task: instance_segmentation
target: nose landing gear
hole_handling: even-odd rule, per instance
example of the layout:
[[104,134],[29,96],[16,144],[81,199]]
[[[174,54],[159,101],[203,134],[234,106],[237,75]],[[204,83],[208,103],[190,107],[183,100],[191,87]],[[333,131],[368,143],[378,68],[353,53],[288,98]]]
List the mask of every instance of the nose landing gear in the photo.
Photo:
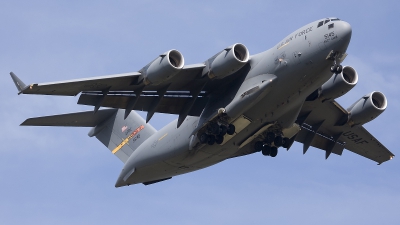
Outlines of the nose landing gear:
[[332,73],[339,74],[342,72],[343,68],[343,66],[339,64],[345,59],[347,55],[346,53],[341,53],[337,51],[332,50],[328,55],[327,58],[327,60],[331,60],[333,61],[333,65],[330,68],[330,70]]
[[337,65],[335,64],[331,66],[330,69],[331,72],[337,74],[341,73],[343,69],[343,66],[341,65]]

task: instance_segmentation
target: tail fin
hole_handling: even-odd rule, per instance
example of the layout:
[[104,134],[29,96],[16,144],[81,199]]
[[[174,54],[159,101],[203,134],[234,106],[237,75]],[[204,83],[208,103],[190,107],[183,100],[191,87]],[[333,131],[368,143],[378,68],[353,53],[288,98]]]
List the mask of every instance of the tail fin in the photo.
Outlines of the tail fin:
[[138,114],[136,112],[132,111],[126,119],[124,119],[124,110],[120,109],[112,116],[92,129],[88,134],[90,137],[94,136],[106,146],[115,155],[123,162],[125,163],[136,148],[144,142],[148,138],[152,135],[157,132],[151,125],[146,123],[144,119]]
[[124,120],[124,110],[110,109],[106,109],[104,110],[100,110],[95,114],[91,111],[66,114],[33,118],[28,119],[21,124],[24,126],[58,126],[81,127],[93,127],[88,135],[91,137],[95,136],[99,140],[115,155],[123,162],[125,163],[136,148],[157,131],[149,124],[146,124],[145,120],[133,110],[128,117]]

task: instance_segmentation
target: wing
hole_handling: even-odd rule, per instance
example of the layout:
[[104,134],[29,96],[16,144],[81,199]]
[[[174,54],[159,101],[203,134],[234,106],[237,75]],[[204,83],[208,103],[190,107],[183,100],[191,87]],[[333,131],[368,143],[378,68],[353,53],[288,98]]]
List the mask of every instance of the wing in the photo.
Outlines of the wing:
[[[126,73],[79,79],[45,83],[33,84],[27,86],[12,73],[10,73],[21,94],[35,94],[50,95],[75,96],[81,92],[106,91],[133,91],[137,89],[143,88],[142,85],[137,85],[139,79],[142,74],[139,72],[132,72],[130,73]],[[184,67],[171,81],[171,86],[168,90],[182,90],[186,89],[185,86],[195,79],[198,74],[202,71],[205,66],[204,64],[197,64]],[[162,87],[159,86],[149,85],[145,89],[156,91]]]
[[125,109],[125,119],[132,110],[138,110],[147,111],[147,123],[155,112],[164,113],[175,114],[179,115],[178,127],[188,115],[195,116],[199,116],[208,102],[208,94],[216,90],[223,93],[224,89],[229,88],[229,83],[242,74],[240,73],[233,74],[225,78],[210,80],[207,76],[209,68],[205,63],[189,65],[184,67],[166,83],[156,85],[152,84],[145,85],[142,81],[143,77],[141,72],[135,72],[80,79],[56,82],[25,85],[15,74],[10,73],[13,80],[20,94],[36,94],[49,95],[72,96],[81,94],[77,104],[89,105],[94,106],[94,112],[96,113],[100,107],[108,107]]
[[[393,158],[393,154],[362,126],[356,126],[352,127],[348,124],[342,125],[337,125],[343,118],[347,118],[348,114],[346,110],[341,107],[336,101],[305,101],[298,117],[296,123],[300,124],[301,129],[299,133],[290,140],[290,144],[295,141],[303,143],[303,154],[312,146],[326,151],[326,159],[333,153],[341,156],[344,149],[345,149],[372,160],[380,164]],[[257,140],[256,138],[241,148],[234,154],[230,157],[237,157],[255,153],[254,145]]]
[[351,126],[347,124],[343,125],[338,125],[338,122],[348,117],[348,112],[335,101],[327,101],[323,102],[315,100],[317,101],[306,101],[304,104],[297,121],[301,126],[301,130],[297,135],[295,139],[297,141],[303,143],[303,152],[305,153],[311,145],[312,146],[326,151],[326,158],[328,158],[331,153],[342,155],[343,148],[372,160],[380,164],[393,158],[394,154],[392,153],[375,138],[362,126]]

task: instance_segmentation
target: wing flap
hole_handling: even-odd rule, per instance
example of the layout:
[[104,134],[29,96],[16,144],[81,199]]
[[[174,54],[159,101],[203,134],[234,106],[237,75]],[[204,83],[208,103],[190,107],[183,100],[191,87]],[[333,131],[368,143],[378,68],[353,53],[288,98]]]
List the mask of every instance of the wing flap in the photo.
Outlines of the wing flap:
[[[177,114],[179,115],[182,110],[187,103],[192,97],[176,97],[164,96],[161,100],[156,109],[156,111],[160,113]],[[135,98],[135,96],[113,95],[107,95],[102,102],[101,106],[115,108],[126,109],[129,102],[130,98]],[[140,96],[138,100],[133,109],[141,111],[148,111],[152,107],[152,103],[157,100],[157,96]],[[203,97],[197,98],[191,109],[187,115],[194,116],[199,116],[207,103],[208,99],[209,98]],[[87,94],[83,93],[78,100],[78,104],[95,106],[101,99],[103,97],[100,95]]]

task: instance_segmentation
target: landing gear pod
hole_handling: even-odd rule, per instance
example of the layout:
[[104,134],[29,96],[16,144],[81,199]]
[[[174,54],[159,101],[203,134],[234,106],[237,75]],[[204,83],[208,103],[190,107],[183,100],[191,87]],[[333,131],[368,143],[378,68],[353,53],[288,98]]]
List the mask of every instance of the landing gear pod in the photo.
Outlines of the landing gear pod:
[[247,48],[243,44],[237,43],[227,48],[218,54],[212,63],[209,75],[208,74],[209,78],[214,79],[214,78],[221,79],[232,74],[236,72],[240,69],[248,62],[249,58],[249,52]]
[[151,62],[147,68],[144,68],[144,84],[148,85],[151,84],[157,85],[162,83],[176,75],[184,66],[184,59],[182,55],[179,51],[175,50],[170,50],[163,54],[162,54],[152,62]]

